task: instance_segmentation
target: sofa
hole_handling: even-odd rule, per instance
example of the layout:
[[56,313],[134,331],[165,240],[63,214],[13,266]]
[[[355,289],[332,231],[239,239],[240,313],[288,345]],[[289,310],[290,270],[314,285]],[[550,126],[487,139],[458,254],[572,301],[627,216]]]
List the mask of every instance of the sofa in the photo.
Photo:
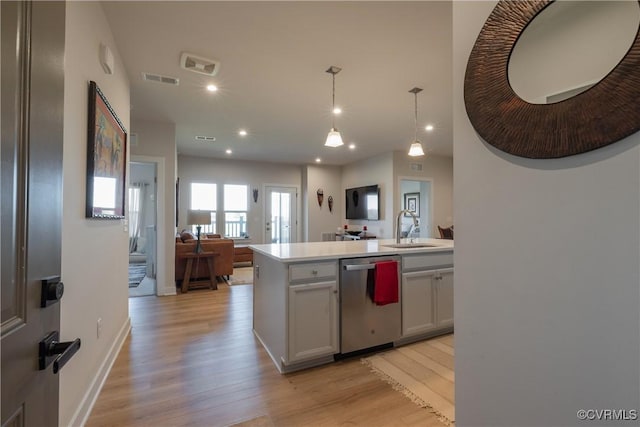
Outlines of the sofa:
[[[228,276],[233,273],[234,251],[234,243],[232,239],[220,238],[219,234],[203,234],[201,237],[201,245],[204,252],[214,252],[218,254],[214,259],[214,269],[216,276]],[[197,240],[193,234],[184,231],[176,236],[175,276],[176,283],[181,282],[184,276],[187,259],[181,257],[180,254],[191,253],[195,251]],[[195,268],[196,262],[194,262],[194,270],[191,276],[194,279],[208,277],[207,261],[202,260]]]

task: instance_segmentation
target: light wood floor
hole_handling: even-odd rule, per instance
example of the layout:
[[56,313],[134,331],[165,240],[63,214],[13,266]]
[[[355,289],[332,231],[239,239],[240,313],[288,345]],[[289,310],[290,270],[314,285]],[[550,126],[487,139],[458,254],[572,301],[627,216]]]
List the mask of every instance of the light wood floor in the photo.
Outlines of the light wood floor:
[[142,297],[129,300],[133,330],[117,359],[88,421],[87,426],[171,426],[175,425],[226,426],[247,421],[246,426],[402,426],[443,427],[434,414],[419,407],[376,376],[356,358],[286,375],[279,374],[266,353],[252,333],[252,285],[219,285],[218,291],[198,290],[172,297]]

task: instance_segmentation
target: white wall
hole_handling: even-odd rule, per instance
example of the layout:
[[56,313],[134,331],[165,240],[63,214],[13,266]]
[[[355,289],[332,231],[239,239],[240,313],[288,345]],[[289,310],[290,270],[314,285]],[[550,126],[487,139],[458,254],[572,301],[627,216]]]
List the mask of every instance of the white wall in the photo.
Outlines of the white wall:
[[[307,212],[305,228],[307,237],[305,241],[321,241],[322,232],[336,232],[338,227],[342,227],[345,214],[344,199],[344,191],[341,184],[342,168],[333,166],[324,166],[308,165],[303,167],[304,187],[306,210]],[[322,188],[324,196],[322,207],[318,205],[317,198],[317,190]],[[331,212],[329,209],[328,199],[331,195],[333,198],[333,208]]]
[[640,398],[640,278],[638,266],[640,255],[640,135],[636,134],[612,145],[589,153],[556,160],[527,160],[507,155],[490,148],[477,136],[467,117],[463,101],[463,81],[468,55],[484,22],[496,2],[462,1],[453,3],[454,47],[454,205],[456,216],[455,285],[456,365],[456,426],[603,425],[602,421],[582,422],[575,416],[579,409],[637,409]]
[[[137,120],[132,123],[133,131],[137,133],[137,145],[131,149],[131,154],[137,156],[145,156],[159,158],[164,160],[160,166],[164,171],[158,171],[159,182],[161,175],[164,175],[164,194],[158,193],[158,225],[157,242],[158,256],[157,263],[158,267],[157,284],[158,294],[163,295],[175,294],[175,234],[176,230],[175,223],[175,188],[176,182],[175,167],[177,155],[175,137],[175,124]],[[165,223],[161,226],[161,218]]]
[[[429,225],[429,233],[431,237],[439,237],[437,226],[448,227],[454,223],[453,216],[453,158],[449,157],[430,155],[425,158],[409,158],[405,152],[396,151],[394,154],[394,174],[396,177],[407,178],[427,179],[431,181],[432,203],[431,212],[433,216]],[[398,211],[404,207],[399,197],[394,206],[394,212]],[[422,171],[413,170],[411,164],[418,164],[422,165]],[[396,181],[396,187],[400,193],[398,185]]]
[[[219,184],[245,184],[260,190],[258,204],[250,200],[248,222],[251,243],[258,244],[263,243],[264,183],[300,187],[298,241],[320,241],[322,232],[334,231],[346,223],[358,229],[366,224],[369,232],[380,238],[392,238],[396,212],[403,206],[395,200],[393,194],[399,194],[399,177],[430,180],[433,197],[433,224],[429,226],[430,235],[439,236],[434,224],[450,226],[453,222],[452,194],[453,188],[453,162],[451,157],[431,156],[425,159],[409,159],[404,152],[390,152],[341,167],[316,165],[299,166],[223,159],[203,158],[182,155],[178,156],[178,167],[180,180],[179,221],[178,229],[188,228],[186,224],[186,216],[190,201],[189,187],[191,182],[209,182]],[[380,221],[346,220],[344,209],[344,190],[349,187],[380,184],[381,196]],[[322,207],[318,207],[316,191],[323,188],[324,198]],[[419,172],[411,170],[410,163],[421,163],[424,169]],[[328,211],[328,197],[333,195],[334,203],[333,213]],[[222,191],[220,186],[218,194],[220,200]],[[426,209],[426,201],[422,204]]]
[[368,226],[368,232],[379,238],[389,238],[393,236],[393,230],[395,218],[394,200],[393,196],[394,192],[394,166],[393,153],[391,152],[349,164],[343,167],[342,184],[342,195],[346,188],[371,185],[380,185],[380,221],[356,220],[348,220],[344,219],[345,215],[344,208],[339,212],[342,218],[343,224],[356,225],[357,227]]
[[[87,148],[87,117],[88,81],[95,80],[125,126],[129,131],[129,83],[100,3],[94,2],[67,2],[66,7],[66,33],[64,122],[62,258],[62,275],[65,286],[65,294],[61,302],[61,336],[64,341],[79,337],[82,341],[81,349],[60,373],[60,401],[59,424],[64,426],[81,423],[91,405],[91,400],[119,347],[119,343],[128,331],[128,235],[121,220],[85,220],[85,191]],[[115,71],[113,75],[105,75],[98,61],[99,44],[106,43],[115,55]],[[102,333],[98,340],[96,330],[98,317],[102,319]]]
[[[249,186],[249,206],[247,230],[250,236],[250,244],[261,244],[264,240],[264,184],[273,184],[301,188],[301,166],[223,159],[203,158],[179,155],[178,160],[178,175],[180,179],[179,204],[179,222],[178,229],[189,228],[186,224],[186,217],[190,204],[190,183],[195,182],[218,183],[218,205],[222,207],[222,185],[227,184],[244,184]],[[254,204],[251,191],[254,187],[259,189],[258,201]],[[298,211],[300,216],[302,203],[298,202]],[[301,238],[301,227],[299,226],[297,235]]]

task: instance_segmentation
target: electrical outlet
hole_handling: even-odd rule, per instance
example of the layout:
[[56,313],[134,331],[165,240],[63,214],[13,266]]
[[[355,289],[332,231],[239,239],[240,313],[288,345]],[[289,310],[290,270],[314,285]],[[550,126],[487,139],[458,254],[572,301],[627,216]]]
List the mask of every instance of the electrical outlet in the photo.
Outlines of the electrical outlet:
[[97,338],[100,338],[102,330],[102,320],[103,319],[99,318],[97,320],[97,329],[96,327]]

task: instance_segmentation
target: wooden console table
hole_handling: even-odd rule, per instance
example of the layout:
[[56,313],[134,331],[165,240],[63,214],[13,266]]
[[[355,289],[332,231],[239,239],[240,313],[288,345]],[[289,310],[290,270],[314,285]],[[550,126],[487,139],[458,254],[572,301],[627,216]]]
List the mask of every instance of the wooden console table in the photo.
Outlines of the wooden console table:
[[[211,288],[209,289],[217,290],[217,284],[214,267],[213,258],[219,254],[215,252],[205,252],[197,253],[191,252],[189,253],[184,253],[179,255],[179,257],[187,259],[184,276],[182,283],[181,290],[182,293],[187,293],[190,286],[202,284],[206,283]],[[208,280],[199,280],[190,282],[190,279],[192,272],[193,263],[194,259],[198,260],[202,259],[206,260],[209,274]]]

